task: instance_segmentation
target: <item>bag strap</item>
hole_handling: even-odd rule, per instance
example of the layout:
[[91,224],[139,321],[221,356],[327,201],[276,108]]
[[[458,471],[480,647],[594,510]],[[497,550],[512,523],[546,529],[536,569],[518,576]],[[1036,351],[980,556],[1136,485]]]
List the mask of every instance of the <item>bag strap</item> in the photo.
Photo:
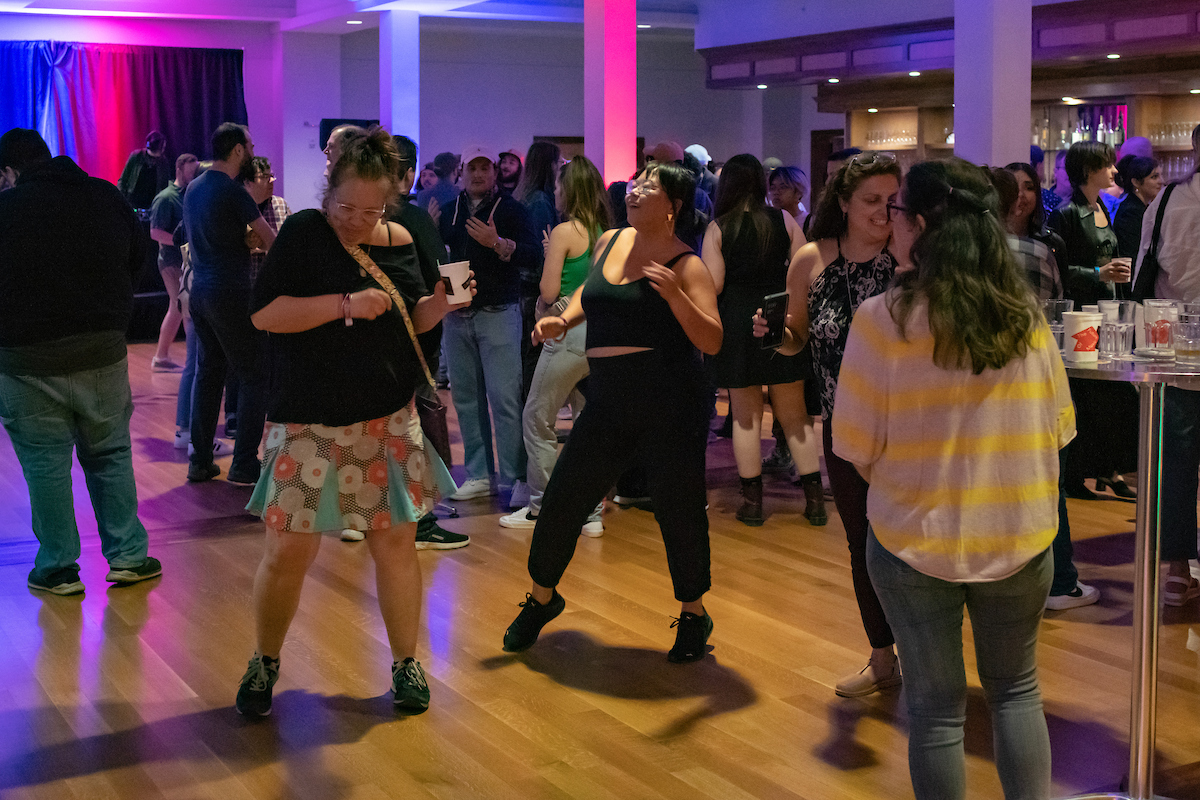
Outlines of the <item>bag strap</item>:
[[357,245],[349,246],[344,245],[348,254],[389,294],[401,315],[427,380],[430,386],[436,386],[420,345],[412,322],[403,299],[396,289],[393,283],[362,248]]
[[1140,264],[1132,286],[1131,297],[1136,300],[1140,301],[1152,295],[1160,267],[1158,260],[1158,248],[1161,236],[1161,229],[1166,207],[1170,196],[1177,184],[1169,184],[1164,190],[1154,224],[1150,245]]
[[1170,196],[1178,184],[1173,183],[1168,185],[1164,191],[1162,201],[1156,215],[1150,247],[1147,256],[1157,260],[1158,247],[1161,236],[1161,229],[1166,207]]

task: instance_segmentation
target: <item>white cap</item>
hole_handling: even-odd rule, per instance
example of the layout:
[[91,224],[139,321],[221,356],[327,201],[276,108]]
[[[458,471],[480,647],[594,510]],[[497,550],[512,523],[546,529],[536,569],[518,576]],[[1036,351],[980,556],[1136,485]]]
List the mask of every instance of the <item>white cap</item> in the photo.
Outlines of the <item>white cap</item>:
[[694,144],[685,148],[685,152],[690,154],[697,158],[697,159],[703,167],[711,161],[711,159],[706,148],[699,144]]

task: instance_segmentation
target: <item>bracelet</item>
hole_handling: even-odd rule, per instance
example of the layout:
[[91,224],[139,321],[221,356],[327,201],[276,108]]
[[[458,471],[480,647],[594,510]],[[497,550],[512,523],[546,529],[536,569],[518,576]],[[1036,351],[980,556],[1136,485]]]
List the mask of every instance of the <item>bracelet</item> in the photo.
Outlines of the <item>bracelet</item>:
[[353,325],[353,319],[351,315],[351,294],[347,293],[342,297],[342,312],[345,326],[349,327]]

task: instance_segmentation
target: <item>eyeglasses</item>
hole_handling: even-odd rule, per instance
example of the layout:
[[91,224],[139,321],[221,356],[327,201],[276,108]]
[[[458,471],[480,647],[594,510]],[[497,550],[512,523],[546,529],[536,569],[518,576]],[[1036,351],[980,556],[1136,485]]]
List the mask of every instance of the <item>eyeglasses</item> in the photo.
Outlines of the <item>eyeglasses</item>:
[[631,182],[626,185],[626,195],[628,196],[636,194],[640,196],[644,196],[660,188],[659,184],[648,181],[643,182]]
[[889,222],[894,221],[893,212],[897,215],[902,214],[906,214],[909,210],[905,207],[897,204],[887,203],[886,206]]
[[274,181],[276,176],[272,173],[259,173],[256,178],[257,181]]
[[372,221],[380,219],[386,212],[387,208],[373,209],[361,209],[338,202],[334,204],[340,212],[352,218],[360,219],[364,221]]
[[896,162],[896,157],[890,153],[882,152],[865,152],[853,156],[850,160],[851,164],[862,166],[868,166],[877,163],[887,164]]

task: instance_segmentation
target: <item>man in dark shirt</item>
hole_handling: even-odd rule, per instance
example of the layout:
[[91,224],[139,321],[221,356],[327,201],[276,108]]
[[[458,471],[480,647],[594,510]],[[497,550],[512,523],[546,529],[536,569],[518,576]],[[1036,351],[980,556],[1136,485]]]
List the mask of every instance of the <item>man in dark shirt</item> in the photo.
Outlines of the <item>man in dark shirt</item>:
[[[73,507],[71,464],[73,450],[86,477],[111,582],[132,583],[161,575],[161,563],[147,555],[148,534],[138,519],[129,424],[133,408],[124,338],[133,306],[132,279],[146,255],[136,216],[112,183],[90,177],[67,156],[53,158],[37,131],[15,128],[0,136],[0,170],[11,189],[0,193],[0,415],[28,483],[33,530],[40,544],[27,585],[62,596],[84,592],[77,561],[81,548]],[[46,236],[65,219],[72,221],[70,235]]]
[[439,219],[443,207],[452,205],[459,192],[458,183],[461,164],[458,156],[449,152],[443,152],[436,156],[433,163],[433,169],[439,180],[433,187],[420,191],[417,196],[417,204],[428,212],[435,220]]
[[176,178],[154,198],[150,214],[150,236],[158,245],[158,255],[157,264],[169,299],[168,308],[161,325],[156,353],[152,359],[151,370],[157,372],[168,372],[181,370],[182,366],[170,360],[169,349],[177,334],[182,320],[182,313],[178,300],[182,266],[182,249],[174,244],[174,232],[182,220],[183,210],[183,191],[195,176],[199,162],[195,155],[186,152],[176,159]]
[[187,478],[194,482],[211,480],[221,472],[213,462],[213,445],[227,369],[231,367],[239,381],[238,434],[227,480],[249,486],[257,482],[261,468],[258,453],[266,414],[266,335],[250,323],[251,265],[247,226],[256,234],[263,250],[268,250],[276,237],[241,181],[255,179],[253,140],[245,126],[225,122],[212,134],[213,166],[190,184],[184,199],[184,222],[191,251],[192,277],[189,306],[198,342],[197,370],[194,384],[191,423],[192,452]]
[[[440,231],[450,250],[450,262],[469,261],[477,284],[477,293],[471,307],[445,315],[443,345],[449,369],[451,392],[463,439],[467,480],[452,499],[468,499],[496,493],[489,476],[498,470],[500,487],[506,490],[525,476],[525,456],[521,420],[522,409],[521,316],[518,304],[520,268],[535,269],[542,252],[521,203],[496,191],[496,155],[477,147],[464,151],[466,189],[449,205],[441,208]],[[497,451],[493,459],[491,441],[494,424]]]
[[129,157],[118,182],[118,187],[129,203],[136,209],[149,209],[155,197],[171,180],[169,163],[165,156],[166,137],[158,130],[148,133],[145,148],[133,151]]

